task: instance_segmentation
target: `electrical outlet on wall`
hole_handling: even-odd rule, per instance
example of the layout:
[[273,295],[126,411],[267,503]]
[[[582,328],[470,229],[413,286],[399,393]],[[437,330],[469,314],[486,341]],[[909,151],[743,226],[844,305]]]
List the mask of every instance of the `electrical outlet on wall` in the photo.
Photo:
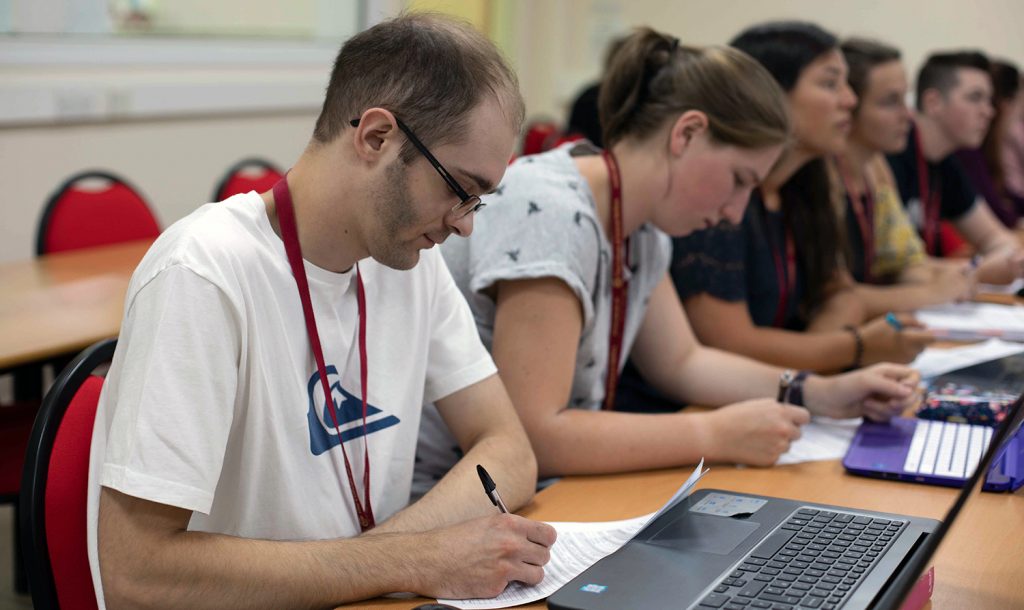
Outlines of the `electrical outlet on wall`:
[[107,113],[107,102],[105,93],[101,89],[89,88],[62,88],[54,90],[54,107],[59,121],[101,120]]

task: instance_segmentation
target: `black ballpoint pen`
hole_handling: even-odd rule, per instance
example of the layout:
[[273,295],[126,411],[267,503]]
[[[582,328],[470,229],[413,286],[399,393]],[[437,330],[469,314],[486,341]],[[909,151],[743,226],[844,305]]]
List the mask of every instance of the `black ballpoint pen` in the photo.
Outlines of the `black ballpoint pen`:
[[482,465],[478,464],[476,468],[485,492],[494,505],[497,506],[502,513],[507,513],[509,512],[496,489],[496,485]]

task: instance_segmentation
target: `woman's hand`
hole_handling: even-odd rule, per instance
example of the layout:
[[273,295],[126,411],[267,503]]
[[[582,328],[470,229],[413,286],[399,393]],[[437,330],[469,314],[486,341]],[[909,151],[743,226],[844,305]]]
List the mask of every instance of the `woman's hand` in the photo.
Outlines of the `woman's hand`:
[[910,367],[889,363],[881,363],[859,370],[830,377],[811,377],[805,383],[804,396],[807,407],[815,414],[836,418],[849,418],[863,416],[876,421],[885,421],[919,405],[923,394],[919,387],[920,373]]
[[936,339],[916,318],[908,314],[900,314],[896,316],[903,328],[899,331],[883,317],[879,317],[857,328],[864,346],[861,363],[866,365],[882,362],[890,362],[907,363],[912,361],[924,348]]
[[728,405],[707,413],[709,440],[708,446],[713,449],[708,457],[712,461],[764,466],[771,466],[789,449],[791,442],[800,437],[800,427],[810,421],[810,414],[803,408],[779,403],[770,399],[754,399]]

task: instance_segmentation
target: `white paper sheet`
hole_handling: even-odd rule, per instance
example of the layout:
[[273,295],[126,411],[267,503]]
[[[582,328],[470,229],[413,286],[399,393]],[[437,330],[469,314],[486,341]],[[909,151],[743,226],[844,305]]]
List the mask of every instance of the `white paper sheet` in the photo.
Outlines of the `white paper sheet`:
[[514,581],[496,598],[460,600],[439,599],[438,602],[459,608],[476,610],[504,608],[537,601],[548,597],[599,560],[611,554],[623,546],[651,521],[690,494],[697,481],[705,474],[702,459],[688,479],[659,511],[631,519],[608,522],[549,522],[557,530],[557,539],[551,549],[550,562],[544,566],[545,576],[542,582],[534,587]]
[[920,371],[923,378],[928,379],[955,370],[991,360],[1019,353],[1024,352],[1024,344],[1020,343],[1002,341],[997,339],[991,339],[982,343],[953,348],[927,348],[912,362],[910,366]]
[[861,418],[845,419],[835,419],[826,417],[816,416],[801,429],[802,437],[792,443],[790,449],[777,460],[776,465],[784,465],[812,461],[840,459],[844,456],[861,422]]
[[938,338],[952,340],[980,340],[994,337],[1012,341],[1024,341],[1024,307],[1016,305],[1006,305],[987,303],[965,302],[918,310],[915,315],[919,321],[935,332]]
[[1024,278],[1018,278],[1008,284],[987,284],[981,283],[977,285],[977,292],[981,294],[989,293],[990,294],[1015,294],[1024,287]]

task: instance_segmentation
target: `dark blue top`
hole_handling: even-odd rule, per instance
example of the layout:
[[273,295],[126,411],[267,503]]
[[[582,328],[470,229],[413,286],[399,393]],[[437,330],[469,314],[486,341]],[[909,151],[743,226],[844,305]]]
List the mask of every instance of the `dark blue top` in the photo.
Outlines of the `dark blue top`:
[[[724,224],[673,240],[673,259],[670,270],[677,292],[682,300],[703,293],[731,302],[745,301],[754,324],[758,326],[772,326],[775,321],[782,288],[779,283],[779,263],[788,274],[785,251],[785,236],[782,213],[766,210],[759,195],[754,193],[740,226]],[[805,296],[800,262],[796,263],[795,294],[788,297],[782,328],[800,330],[806,326],[799,313],[799,304]],[[795,244],[797,262],[800,258],[800,244]]]
[[[681,300],[703,293],[731,302],[745,301],[754,325],[764,327],[773,326],[779,304],[780,290],[776,258],[785,266],[783,214],[766,210],[759,194],[755,191],[740,226],[723,224],[711,229],[703,230],[673,240],[673,257],[670,273]],[[622,375],[616,397],[616,410],[645,412],[675,410],[680,408],[643,381],[630,361]],[[805,298],[803,274],[800,263],[800,244],[796,243],[795,292],[787,301],[783,329],[801,330],[807,325],[800,314],[800,303]]]

